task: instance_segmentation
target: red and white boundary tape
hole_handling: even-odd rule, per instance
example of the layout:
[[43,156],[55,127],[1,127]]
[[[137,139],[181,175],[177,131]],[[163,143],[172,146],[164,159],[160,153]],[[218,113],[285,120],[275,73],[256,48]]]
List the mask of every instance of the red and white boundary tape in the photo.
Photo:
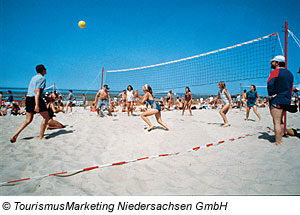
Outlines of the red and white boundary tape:
[[[0,187],[2,185],[6,185],[24,181],[26,181],[34,179],[39,179],[51,176],[62,176],[66,174],[71,174],[88,171],[96,169],[100,169],[102,168],[109,167],[126,164],[144,160],[146,160],[163,157],[175,155],[182,154],[185,152],[189,152],[196,151],[200,149],[207,148],[209,147],[218,145],[226,142],[230,142],[250,136],[254,136],[256,134],[245,134],[247,135],[236,137],[238,138],[225,139],[221,141],[209,143],[201,146],[197,146],[182,152],[168,153],[153,156],[149,156],[130,160],[117,162],[109,164],[100,165],[96,165],[94,166],[76,170],[66,171],[55,173],[38,176],[24,178],[22,179],[14,180],[0,183]],[[266,132],[270,133],[270,130]]]

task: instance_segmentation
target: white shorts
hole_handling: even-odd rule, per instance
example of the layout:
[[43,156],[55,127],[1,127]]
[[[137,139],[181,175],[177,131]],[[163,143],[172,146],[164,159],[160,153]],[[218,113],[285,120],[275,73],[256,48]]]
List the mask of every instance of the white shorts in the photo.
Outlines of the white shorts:
[[127,102],[132,102],[134,99],[134,97],[132,96],[128,96],[127,98]]

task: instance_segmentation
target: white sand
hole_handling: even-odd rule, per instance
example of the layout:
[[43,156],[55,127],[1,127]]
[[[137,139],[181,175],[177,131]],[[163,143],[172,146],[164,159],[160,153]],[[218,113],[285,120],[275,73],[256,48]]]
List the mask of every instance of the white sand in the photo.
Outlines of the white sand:
[[[145,131],[146,123],[138,116],[128,118],[127,113],[114,113],[114,117],[97,117],[95,113],[76,107],[74,115],[59,113],[55,119],[68,126],[64,129],[46,131],[46,139],[41,141],[37,137],[39,133],[41,117],[36,115],[33,122],[20,134],[16,144],[10,144],[9,139],[26,116],[15,116],[0,117],[0,182],[89,167],[148,156],[174,152],[183,152],[178,155],[170,156],[88,171],[67,177],[48,177],[41,179],[22,182],[9,186],[0,186],[0,195],[277,195],[281,194],[300,195],[300,136],[284,138],[284,143],[279,146],[273,146],[274,135],[273,130],[269,135],[266,131],[274,128],[267,108],[259,110],[264,121],[259,124],[255,115],[251,112],[249,121],[244,121],[245,111],[230,110],[228,117],[231,127],[226,128],[220,127],[222,120],[218,112],[214,110],[199,110],[193,111],[194,116],[190,117],[188,111],[183,118],[180,112],[162,112],[162,118],[173,131],[167,132],[158,125],[153,115],[149,118],[157,128],[150,132]],[[188,149],[209,143],[239,136],[254,132],[257,135],[192,152],[184,152]],[[300,131],[300,114],[289,114],[288,124]]]

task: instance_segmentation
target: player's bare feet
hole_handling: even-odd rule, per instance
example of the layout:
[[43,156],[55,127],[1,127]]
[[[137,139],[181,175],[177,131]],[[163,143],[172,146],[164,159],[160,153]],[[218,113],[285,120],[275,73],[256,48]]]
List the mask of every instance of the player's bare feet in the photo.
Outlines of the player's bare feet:
[[11,137],[10,140],[11,143],[15,143],[17,139],[17,136],[15,135]]
[[154,127],[155,126],[152,126],[146,129],[148,130],[146,131],[150,132]]

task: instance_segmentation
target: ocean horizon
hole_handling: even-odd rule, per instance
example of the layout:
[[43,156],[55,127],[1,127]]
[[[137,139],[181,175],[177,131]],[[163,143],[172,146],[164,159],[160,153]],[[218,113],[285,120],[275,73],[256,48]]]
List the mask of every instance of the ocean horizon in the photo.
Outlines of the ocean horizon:
[[[88,90],[84,89],[57,89],[55,90],[59,93],[58,94],[62,95],[65,100],[68,96],[69,92],[69,90],[73,90],[73,94],[77,101],[82,101],[83,94],[85,94],[88,101],[94,100],[96,94],[97,94],[98,90],[93,89]],[[4,99],[8,96],[7,94],[7,90],[11,90],[14,97],[14,100],[19,100],[23,101],[24,100],[24,96],[26,96],[28,88],[22,87],[0,87],[0,91],[4,92],[3,93],[3,97]],[[207,98],[211,96],[217,96],[214,94],[192,94],[195,99],[202,98]],[[154,93],[153,94],[156,99],[160,99],[161,97],[165,97],[166,99],[168,91],[164,92]],[[122,92],[109,90],[110,93],[112,98],[116,97]],[[174,98],[184,96],[184,93],[176,93]],[[44,90],[44,95],[47,91],[48,92],[50,93],[54,91],[53,88],[49,89],[46,88],[46,90]]]

